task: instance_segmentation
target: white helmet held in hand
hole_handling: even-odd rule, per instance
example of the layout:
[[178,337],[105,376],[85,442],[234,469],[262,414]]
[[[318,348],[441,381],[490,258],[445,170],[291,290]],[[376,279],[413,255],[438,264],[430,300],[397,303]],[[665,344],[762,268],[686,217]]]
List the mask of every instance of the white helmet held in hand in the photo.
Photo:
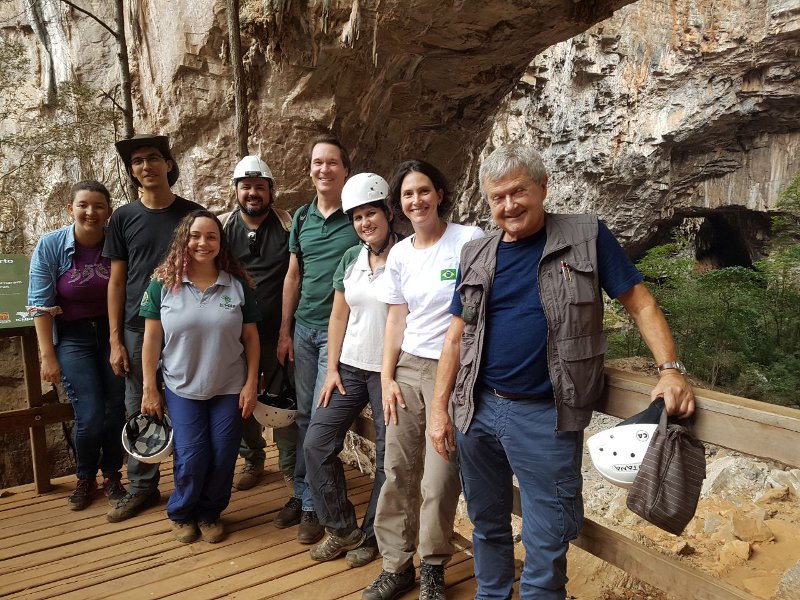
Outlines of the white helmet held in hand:
[[267,179],[272,182],[273,178],[271,171],[267,164],[257,156],[253,155],[249,155],[240,160],[234,169],[233,178],[234,185],[240,179],[244,178],[257,177]]
[[141,462],[152,464],[161,462],[172,454],[174,436],[170,418],[166,413],[160,420],[157,416],[143,414],[138,412],[129,418],[122,430],[122,446],[129,455]]
[[611,483],[626,489],[630,488],[637,474],[654,433],[658,427],[660,416],[665,407],[663,399],[658,397],[644,410],[621,422],[616,426],[597,433],[589,438],[586,442],[593,465],[602,476]]
[[346,182],[342,190],[342,210],[347,214],[356,207],[378,201],[382,201],[385,203],[390,196],[390,191],[388,183],[379,175],[372,173],[360,173],[349,178]]

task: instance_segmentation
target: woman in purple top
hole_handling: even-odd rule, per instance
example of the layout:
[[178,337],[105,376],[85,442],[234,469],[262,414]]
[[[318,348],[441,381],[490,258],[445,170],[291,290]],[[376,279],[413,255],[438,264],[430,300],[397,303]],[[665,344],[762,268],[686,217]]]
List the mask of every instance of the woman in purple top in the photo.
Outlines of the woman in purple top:
[[74,440],[78,483],[68,502],[71,510],[82,510],[89,505],[98,488],[96,478],[98,467],[103,475],[103,489],[111,503],[125,495],[120,473],[123,457],[121,434],[125,421],[124,380],[114,375],[109,362],[109,336],[107,298],[110,260],[101,256],[105,234],[104,229],[112,211],[109,192],[100,182],[82,181],[73,186],[67,210],[74,220],[73,224],[45,234],[38,242],[31,259],[28,310],[33,315],[41,356],[42,380],[62,384],[73,407],[75,416]]

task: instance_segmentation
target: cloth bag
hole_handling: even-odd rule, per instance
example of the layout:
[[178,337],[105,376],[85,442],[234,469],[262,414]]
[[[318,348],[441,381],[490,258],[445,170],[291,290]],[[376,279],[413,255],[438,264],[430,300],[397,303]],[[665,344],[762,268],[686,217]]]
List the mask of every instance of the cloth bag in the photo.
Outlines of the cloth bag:
[[658,425],[627,497],[627,507],[642,518],[662,529],[679,536],[695,513],[706,472],[705,450],[703,444],[682,424],[668,423],[666,410],[662,410]]

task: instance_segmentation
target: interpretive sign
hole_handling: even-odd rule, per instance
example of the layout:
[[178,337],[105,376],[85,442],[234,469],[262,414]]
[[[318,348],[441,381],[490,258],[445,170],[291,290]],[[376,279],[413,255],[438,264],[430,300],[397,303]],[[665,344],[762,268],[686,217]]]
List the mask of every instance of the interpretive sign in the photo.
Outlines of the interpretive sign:
[[23,255],[13,254],[0,254],[0,329],[33,326],[33,319],[26,311],[29,275],[29,258]]

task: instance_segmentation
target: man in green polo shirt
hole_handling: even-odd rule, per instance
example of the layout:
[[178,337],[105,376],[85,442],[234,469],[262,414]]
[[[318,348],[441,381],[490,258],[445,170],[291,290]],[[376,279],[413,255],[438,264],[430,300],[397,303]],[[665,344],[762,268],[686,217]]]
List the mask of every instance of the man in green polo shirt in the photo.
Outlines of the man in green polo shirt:
[[300,523],[297,540],[305,544],[314,544],[324,536],[324,528],[317,519],[310,491],[305,481],[306,467],[303,455],[303,446],[311,415],[316,406],[327,370],[327,328],[333,300],[332,278],[344,251],[360,242],[348,218],[341,209],[341,192],[350,170],[350,160],[347,152],[336,137],[326,135],[316,138],[311,144],[310,176],[317,193],[309,205],[299,208],[294,215],[289,241],[290,258],[288,271],[284,282],[282,316],[278,345],[278,359],[283,365],[287,358],[294,363],[298,409],[296,419],[298,433],[294,488],[294,496],[273,521],[279,529]]

